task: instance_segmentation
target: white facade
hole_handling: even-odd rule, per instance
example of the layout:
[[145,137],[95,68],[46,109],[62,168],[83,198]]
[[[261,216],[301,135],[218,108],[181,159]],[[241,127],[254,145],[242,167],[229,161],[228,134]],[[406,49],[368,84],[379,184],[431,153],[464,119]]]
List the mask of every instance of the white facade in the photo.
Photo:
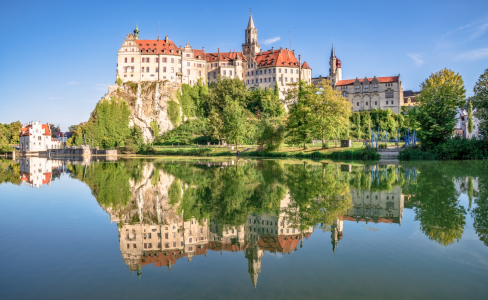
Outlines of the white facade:
[[460,135],[464,138],[466,138],[470,139],[474,137],[479,137],[479,127],[480,123],[479,119],[475,117],[476,109],[473,110],[473,130],[471,134],[469,133],[468,128],[468,113],[466,109],[460,109],[456,115],[455,135]]
[[49,185],[52,178],[52,174],[53,170],[62,167],[63,165],[62,161],[50,160],[46,158],[32,157],[27,157],[20,160],[19,164],[20,170],[20,176],[22,181],[32,187],[36,187],[38,188],[45,184]]
[[123,82],[160,81],[168,81],[193,85],[200,80],[205,84],[216,82],[219,75],[230,79],[238,78],[244,81],[249,89],[274,89],[277,81],[280,98],[283,99],[286,91],[292,84],[302,80],[311,83],[311,69],[306,62],[302,63],[300,57],[297,61],[294,51],[286,49],[272,50],[262,52],[261,47],[257,41],[257,30],[254,25],[251,15],[245,32],[245,41],[242,45],[242,52],[231,51],[227,52],[207,53],[203,47],[202,50],[192,49],[188,42],[185,47],[178,46],[166,36],[164,40],[140,40],[138,27],[127,35],[118,52],[117,75]]
[[59,149],[61,146],[61,142],[56,141],[52,138],[50,129],[49,124],[43,124],[39,121],[35,121],[25,125],[19,132],[19,147],[21,151],[37,152],[41,151],[45,151],[49,149]]

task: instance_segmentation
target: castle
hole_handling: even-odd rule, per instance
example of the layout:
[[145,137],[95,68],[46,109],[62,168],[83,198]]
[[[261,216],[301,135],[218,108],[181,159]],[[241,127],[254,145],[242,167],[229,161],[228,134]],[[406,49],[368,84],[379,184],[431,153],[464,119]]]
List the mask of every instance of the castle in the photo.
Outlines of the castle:
[[118,52],[117,75],[123,82],[160,81],[167,81],[192,85],[201,80],[203,84],[208,84],[216,81],[218,75],[232,79],[237,78],[242,80],[250,90],[259,88],[264,89],[275,88],[275,84],[278,84],[280,99],[283,99],[286,91],[292,84],[301,80],[311,83],[311,69],[306,62],[302,63],[300,55],[296,58],[294,50],[284,49],[271,49],[263,52],[258,42],[257,30],[251,14],[245,33],[245,39],[242,45],[242,52],[231,51],[222,53],[219,48],[216,53],[206,53],[205,48],[199,49],[193,49],[188,42],[184,47],[178,46],[167,36],[163,39],[151,40],[139,40],[139,31],[137,26],[133,33],[128,34]]

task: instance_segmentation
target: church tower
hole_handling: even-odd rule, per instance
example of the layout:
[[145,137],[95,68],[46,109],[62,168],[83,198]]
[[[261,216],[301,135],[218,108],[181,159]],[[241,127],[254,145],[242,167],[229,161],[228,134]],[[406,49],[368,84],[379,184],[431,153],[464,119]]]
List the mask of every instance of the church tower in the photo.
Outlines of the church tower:
[[134,31],[134,35],[137,41],[139,38],[139,32],[137,24],[136,23],[136,27]]
[[334,49],[332,45],[330,60],[329,78],[331,81],[332,86],[336,86],[335,85],[338,81],[342,80],[342,73],[341,62],[336,56],[335,50]]
[[261,49],[261,48],[257,41],[257,30],[254,25],[252,15],[250,15],[250,16],[247,28],[245,30],[245,42],[242,46],[242,51],[243,55],[247,56],[250,55],[251,57],[255,57],[257,53],[259,53]]
[[256,288],[257,284],[258,276],[261,271],[261,260],[263,256],[264,252],[257,244],[256,244],[251,247],[248,247],[245,251],[245,256],[248,260],[248,271],[251,277],[251,278],[254,288]]

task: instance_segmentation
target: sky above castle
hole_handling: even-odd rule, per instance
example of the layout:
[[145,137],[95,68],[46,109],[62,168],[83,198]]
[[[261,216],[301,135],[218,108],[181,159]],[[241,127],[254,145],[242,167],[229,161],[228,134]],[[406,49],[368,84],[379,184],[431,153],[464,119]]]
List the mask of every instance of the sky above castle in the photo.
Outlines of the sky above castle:
[[443,1],[441,5],[438,1],[350,1],[346,3],[338,1],[247,1],[243,2],[197,1],[119,1],[11,1],[3,3],[0,12],[1,38],[0,57],[0,124],[19,120],[24,123],[35,120],[60,124],[64,131],[70,125],[86,121],[98,100],[107,92],[109,84],[114,84],[116,73],[117,53],[127,33],[132,32],[137,21],[141,39],[158,39],[158,20],[160,20],[160,37],[167,35],[179,46],[188,43],[194,48],[205,48],[206,52],[241,50],[251,6],[254,23],[258,31],[258,41],[264,51],[273,47],[291,48],[297,52],[312,67],[312,76],[327,75],[331,44],[335,46],[337,56],[342,62],[344,79],[395,75],[400,74],[404,90],[418,90],[420,83],[432,73],[447,67],[461,74],[465,82],[468,97],[472,95],[473,85],[488,66],[488,1]]

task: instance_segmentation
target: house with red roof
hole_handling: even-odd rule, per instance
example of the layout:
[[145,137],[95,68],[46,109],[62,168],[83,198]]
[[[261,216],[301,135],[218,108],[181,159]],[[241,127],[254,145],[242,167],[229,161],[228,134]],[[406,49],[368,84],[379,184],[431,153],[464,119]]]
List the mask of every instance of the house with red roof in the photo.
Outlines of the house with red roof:
[[61,147],[61,143],[59,141],[55,141],[52,137],[50,128],[49,124],[43,124],[39,121],[34,121],[24,125],[19,132],[19,147],[21,151],[30,152],[36,152],[45,151],[51,149],[58,149]]

